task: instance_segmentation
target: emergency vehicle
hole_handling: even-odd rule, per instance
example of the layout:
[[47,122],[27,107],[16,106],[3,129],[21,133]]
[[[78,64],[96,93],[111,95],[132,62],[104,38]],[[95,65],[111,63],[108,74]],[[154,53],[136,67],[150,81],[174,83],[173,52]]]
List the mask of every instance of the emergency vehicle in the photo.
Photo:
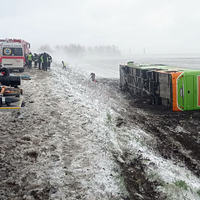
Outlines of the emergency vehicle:
[[26,64],[26,58],[27,56],[30,52],[30,43],[20,39],[0,39],[0,42],[2,42],[0,45],[0,68],[6,67],[7,68],[11,71],[16,70],[20,70],[18,71],[23,72]]

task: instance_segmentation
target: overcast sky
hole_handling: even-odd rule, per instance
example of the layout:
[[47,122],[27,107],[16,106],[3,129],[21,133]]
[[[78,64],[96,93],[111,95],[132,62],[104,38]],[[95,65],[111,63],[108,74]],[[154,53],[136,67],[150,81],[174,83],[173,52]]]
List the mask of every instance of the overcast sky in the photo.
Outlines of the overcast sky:
[[20,38],[30,42],[32,49],[36,50],[42,45],[48,44],[52,46],[72,43],[86,46],[105,45],[114,45],[118,46],[122,53],[128,53],[130,48],[132,53],[142,53],[145,47],[146,54],[181,53],[200,53],[200,0],[133,0],[36,0],[32,1],[22,0],[11,0],[9,1],[1,1],[0,22],[1,26],[0,31],[1,38]]

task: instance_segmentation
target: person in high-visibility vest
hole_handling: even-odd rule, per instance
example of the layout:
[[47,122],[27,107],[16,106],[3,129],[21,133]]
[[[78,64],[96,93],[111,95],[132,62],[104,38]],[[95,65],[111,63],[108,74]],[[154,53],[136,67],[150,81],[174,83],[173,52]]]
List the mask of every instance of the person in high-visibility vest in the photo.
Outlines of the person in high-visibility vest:
[[28,56],[28,67],[31,68],[32,67],[32,63],[33,57],[31,53],[29,53]]
[[62,69],[66,70],[66,64],[63,60],[62,62],[63,66]]
[[43,58],[43,54],[41,54],[41,58],[40,56],[42,66],[42,70],[44,70]]

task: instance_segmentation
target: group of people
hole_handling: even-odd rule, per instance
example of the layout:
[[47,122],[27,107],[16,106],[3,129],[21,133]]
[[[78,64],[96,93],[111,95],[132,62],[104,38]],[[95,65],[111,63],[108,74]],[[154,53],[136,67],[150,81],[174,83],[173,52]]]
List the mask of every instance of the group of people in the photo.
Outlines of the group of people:
[[38,65],[39,70],[42,70],[47,71],[47,68],[50,68],[52,62],[52,58],[48,53],[44,52],[45,53],[39,53],[41,54],[34,53],[34,55],[31,53],[28,54],[26,58],[26,65],[30,68],[32,68],[32,64],[34,61],[34,66],[36,69]]

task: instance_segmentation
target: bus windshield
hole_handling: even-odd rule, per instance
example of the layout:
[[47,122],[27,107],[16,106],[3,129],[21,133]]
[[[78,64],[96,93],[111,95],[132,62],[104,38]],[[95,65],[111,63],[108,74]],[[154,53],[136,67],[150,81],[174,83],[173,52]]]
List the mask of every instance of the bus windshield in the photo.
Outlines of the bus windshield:
[[6,47],[4,48],[3,49],[3,56],[23,56],[22,48],[15,48],[11,47],[13,48]]

